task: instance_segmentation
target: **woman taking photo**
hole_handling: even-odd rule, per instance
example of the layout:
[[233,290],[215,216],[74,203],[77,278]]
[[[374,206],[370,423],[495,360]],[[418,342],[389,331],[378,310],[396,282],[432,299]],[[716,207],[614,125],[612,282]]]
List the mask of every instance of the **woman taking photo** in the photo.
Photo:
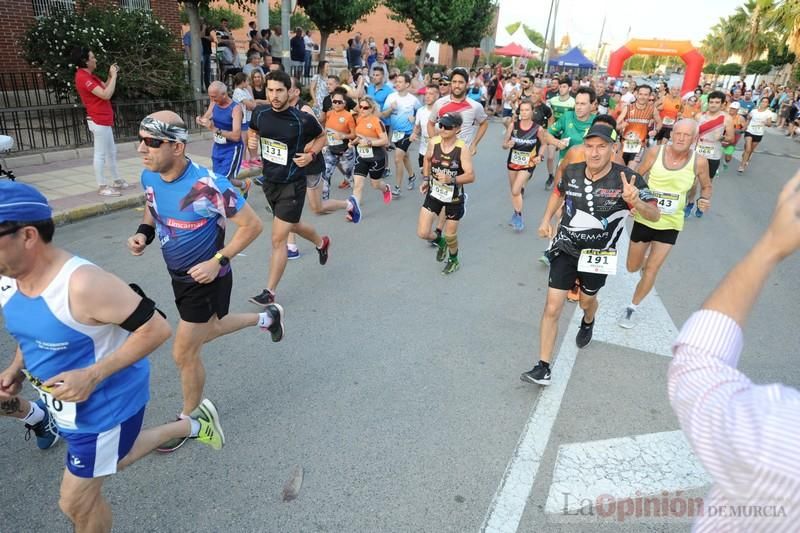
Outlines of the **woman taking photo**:
[[[114,93],[119,69],[115,62],[110,66],[108,81],[104,82],[94,74],[97,64],[96,57],[92,51],[84,47],[74,48],[72,55],[72,63],[78,66],[75,76],[75,86],[87,113],[87,122],[94,139],[94,155],[93,160],[95,175],[98,186],[98,195],[112,197],[121,195],[119,189],[129,188],[128,183],[119,177],[113,131],[114,115],[110,100]],[[107,161],[114,182],[110,186],[104,175],[104,166]]]

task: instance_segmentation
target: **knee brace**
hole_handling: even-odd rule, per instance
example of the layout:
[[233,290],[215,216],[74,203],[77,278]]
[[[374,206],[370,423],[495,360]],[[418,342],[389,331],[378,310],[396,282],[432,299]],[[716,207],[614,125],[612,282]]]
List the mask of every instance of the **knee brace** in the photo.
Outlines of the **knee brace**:
[[458,251],[458,243],[457,234],[445,234],[444,236],[448,249],[452,251]]

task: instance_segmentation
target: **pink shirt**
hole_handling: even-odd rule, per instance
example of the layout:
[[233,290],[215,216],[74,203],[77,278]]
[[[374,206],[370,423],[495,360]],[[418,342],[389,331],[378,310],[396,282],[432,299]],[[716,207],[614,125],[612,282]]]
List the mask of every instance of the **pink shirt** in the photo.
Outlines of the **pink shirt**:
[[[684,326],[673,347],[674,356],[668,372],[668,390],[670,401],[682,428],[695,453],[713,480],[713,485],[704,502],[705,513],[695,520],[693,530],[703,532],[800,532],[800,391],[780,384],[755,385],[736,368],[743,344],[742,330],[733,319],[716,311],[702,310],[693,314]],[[787,347],[789,351],[796,352],[797,347]]]

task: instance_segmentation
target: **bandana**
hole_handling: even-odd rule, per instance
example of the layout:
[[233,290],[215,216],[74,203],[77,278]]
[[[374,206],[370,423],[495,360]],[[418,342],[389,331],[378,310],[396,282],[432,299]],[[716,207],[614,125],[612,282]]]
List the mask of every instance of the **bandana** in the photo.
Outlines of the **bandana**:
[[0,223],[12,221],[17,222],[31,222],[52,219],[52,210],[44,196],[32,186],[26,184],[3,180],[0,184]]
[[140,130],[150,133],[154,138],[158,139],[186,144],[188,140],[188,132],[186,128],[179,126],[169,124],[151,117],[145,117],[140,124]]

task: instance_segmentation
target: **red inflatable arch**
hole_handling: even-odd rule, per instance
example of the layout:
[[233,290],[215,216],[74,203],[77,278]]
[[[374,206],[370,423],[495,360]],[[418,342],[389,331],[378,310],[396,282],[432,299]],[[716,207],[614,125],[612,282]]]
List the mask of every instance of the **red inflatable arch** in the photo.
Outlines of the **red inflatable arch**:
[[622,76],[622,69],[625,61],[634,54],[668,56],[679,56],[686,64],[683,83],[681,90],[681,95],[694,90],[699,83],[705,59],[693,45],[690,41],[673,41],[633,39],[610,55],[607,71],[609,76],[618,77]]

